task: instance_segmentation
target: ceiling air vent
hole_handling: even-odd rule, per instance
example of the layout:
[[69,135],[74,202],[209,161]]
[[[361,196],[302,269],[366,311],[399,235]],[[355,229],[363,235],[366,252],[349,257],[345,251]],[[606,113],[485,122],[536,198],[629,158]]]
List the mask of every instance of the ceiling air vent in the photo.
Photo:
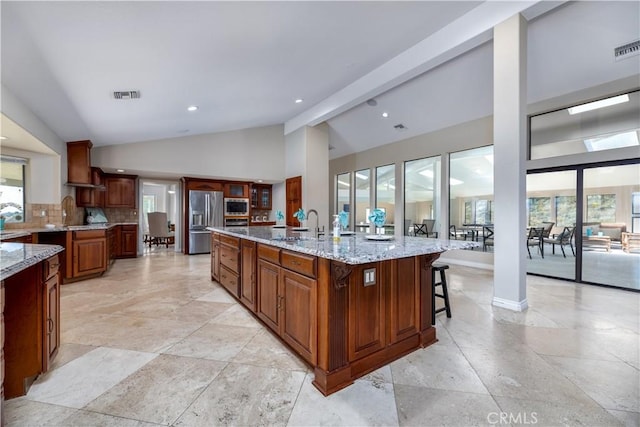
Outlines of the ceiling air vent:
[[395,129],[399,131],[403,131],[407,130],[407,128],[404,124],[400,123],[395,125],[394,124],[394,129]]
[[115,100],[116,99],[136,99],[140,98],[140,92],[138,91],[115,91],[113,92]]
[[615,48],[614,51],[615,60],[618,61],[634,56],[639,55],[640,53],[640,40],[635,41]]

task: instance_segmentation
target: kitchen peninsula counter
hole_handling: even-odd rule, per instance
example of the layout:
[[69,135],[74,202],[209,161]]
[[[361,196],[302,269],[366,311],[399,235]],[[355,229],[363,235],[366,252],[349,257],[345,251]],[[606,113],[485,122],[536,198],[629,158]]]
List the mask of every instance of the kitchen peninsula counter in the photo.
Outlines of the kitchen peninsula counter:
[[16,243],[0,243],[0,268],[1,290],[0,313],[2,328],[0,345],[2,346],[0,375],[2,382],[0,393],[2,400],[24,395],[32,381],[41,373],[46,372],[57,353],[60,342],[60,311],[59,275],[60,257],[65,248],[58,245],[44,245]]
[[291,228],[255,227],[208,228],[212,232],[211,277],[224,287],[314,369],[315,378],[313,384],[326,396],[349,385],[356,379],[413,351],[436,342],[436,329],[431,325],[432,301],[432,264],[444,251],[477,246],[475,242],[451,241],[408,236],[395,236],[390,241],[371,241],[362,233],[342,237],[335,243],[330,235],[319,239],[308,232],[298,232]]

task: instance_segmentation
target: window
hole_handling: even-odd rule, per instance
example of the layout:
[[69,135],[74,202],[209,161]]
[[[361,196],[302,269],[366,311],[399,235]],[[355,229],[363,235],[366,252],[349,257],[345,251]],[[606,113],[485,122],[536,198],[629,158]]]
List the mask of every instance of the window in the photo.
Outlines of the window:
[[527,199],[528,226],[536,226],[541,224],[544,222],[550,222],[551,216],[551,201],[550,197],[531,197]]
[[355,222],[358,224],[367,224],[368,220],[366,212],[370,207],[370,181],[371,171],[367,169],[355,171],[355,190],[354,194],[355,200]]
[[530,117],[530,159],[549,158],[559,156],[639,146],[638,130],[640,130],[640,90],[625,94],[613,96],[593,102],[549,112]]
[[343,211],[350,212],[350,201],[351,173],[345,173],[337,175],[336,190],[336,205],[335,209],[336,213]]
[[439,190],[440,180],[440,156],[430,158],[426,158],[405,162],[404,181],[404,201],[405,223],[408,227],[405,227],[404,233],[408,232],[409,224],[420,223],[425,219],[437,219],[440,203],[440,194]]
[[20,158],[5,156],[0,157],[0,214],[7,223],[18,223],[25,222],[25,166],[28,160]]
[[493,189],[493,146],[487,146],[450,154],[450,170],[449,181],[450,203],[450,214],[449,225],[455,225],[458,229],[467,224],[492,224],[494,216]]
[[596,195],[587,195],[587,222],[616,222],[615,218],[616,216],[616,194],[598,194]]
[[384,208],[386,215],[386,224],[394,224],[395,191],[395,165],[387,165],[385,166],[376,167],[376,208]]

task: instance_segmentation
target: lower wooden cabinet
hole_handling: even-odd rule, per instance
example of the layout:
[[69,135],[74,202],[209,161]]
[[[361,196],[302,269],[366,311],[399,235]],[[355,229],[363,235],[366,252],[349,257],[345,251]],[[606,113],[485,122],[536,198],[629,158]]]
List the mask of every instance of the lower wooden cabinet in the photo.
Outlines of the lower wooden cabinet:
[[138,231],[137,232],[138,225],[120,225],[116,227],[120,229],[119,237],[120,236],[118,247],[118,251],[117,258],[135,258],[137,255]]
[[219,282],[220,278],[220,237],[219,233],[212,233],[211,240],[211,277],[213,281]]
[[40,374],[48,370],[60,346],[60,259],[57,254],[6,279],[2,282],[5,304],[3,312],[2,331],[4,356],[4,397],[8,399],[26,394],[30,384]]
[[243,304],[255,312],[256,304],[256,242],[242,239],[241,244],[241,263],[240,286],[240,299]]
[[240,261],[240,239],[221,234],[220,239],[220,278],[219,282],[223,286],[237,298],[239,298],[240,268],[239,259]]
[[108,259],[108,254],[106,230],[103,229],[99,230],[94,230],[76,231],[72,232],[71,249],[71,268],[67,270],[67,278],[77,279],[87,276],[102,274],[107,269]]
[[256,315],[306,360],[315,365],[317,357],[317,280],[292,271],[261,258],[257,262],[257,298]]
[[45,281],[43,289],[43,372],[48,371],[54,358],[57,354],[60,346],[60,284],[61,282],[59,272],[60,263],[58,255],[45,261],[43,275]]

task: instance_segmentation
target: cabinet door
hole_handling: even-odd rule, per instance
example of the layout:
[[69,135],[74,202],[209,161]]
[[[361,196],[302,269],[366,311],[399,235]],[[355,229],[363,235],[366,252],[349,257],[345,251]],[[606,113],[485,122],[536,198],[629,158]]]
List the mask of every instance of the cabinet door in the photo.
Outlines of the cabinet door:
[[317,281],[285,269],[281,269],[281,308],[283,315],[280,327],[280,333],[283,339],[310,363],[315,365],[317,354],[316,348],[317,336]]
[[302,176],[291,178],[286,179],[286,225],[291,226],[300,226],[299,221],[292,216],[302,207]]
[[60,344],[60,313],[59,306],[60,302],[59,281],[59,276],[56,274],[46,281],[44,286],[43,323],[43,372],[47,372],[51,364],[58,351]]
[[280,301],[281,297],[279,293],[280,271],[280,267],[263,260],[259,258],[258,262],[257,299],[257,306],[256,313],[260,319],[264,321],[267,326],[279,333],[280,329]]
[[106,238],[93,238],[95,239],[77,240],[73,240],[73,278],[81,276],[104,272],[106,269],[107,254],[106,249]]
[[220,244],[218,238],[219,237],[212,233],[211,242],[211,277],[213,281],[219,282],[220,278]]
[[391,268],[389,274],[390,280],[388,280],[390,292],[389,306],[390,338],[389,336],[390,345],[419,332],[420,330],[419,304],[420,292],[420,267],[416,257],[407,257],[387,263]]
[[[354,361],[381,349],[386,345],[385,330],[385,299],[382,285],[387,281],[381,268],[382,264],[375,263],[360,266],[351,273],[348,287],[349,297],[349,361]],[[372,284],[364,285],[364,269],[374,268],[375,279]]]
[[240,300],[250,309],[255,312],[256,306],[256,276],[255,272],[256,268],[256,242],[245,240],[243,238],[241,245],[241,279]]
[[135,179],[127,177],[105,177],[106,193],[105,206],[111,208],[136,208],[136,202]]
[[260,209],[267,210],[271,210],[272,208],[272,196],[271,198],[272,192],[271,187],[263,187],[259,189],[259,203]]
[[249,193],[248,184],[227,183],[224,187],[224,197],[228,197],[249,198]]
[[137,257],[137,226],[133,225],[122,225],[121,228],[120,255],[122,257]]

